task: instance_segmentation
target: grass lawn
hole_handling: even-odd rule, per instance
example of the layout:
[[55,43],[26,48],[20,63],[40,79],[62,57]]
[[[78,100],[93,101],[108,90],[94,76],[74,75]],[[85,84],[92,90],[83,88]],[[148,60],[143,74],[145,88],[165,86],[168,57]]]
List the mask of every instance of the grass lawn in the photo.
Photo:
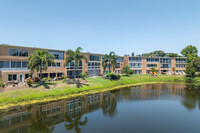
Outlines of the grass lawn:
[[45,101],[46,100],[62,98],[72,96],[77,96],[77,94],[83,94],[103,91],[113,89],[117,86],[120,87],[124,86],[122,87],[133,85],[156,83],[161,83],[176,82],[183,83],[186,81],[194,82],[196,83],[200,83],[200,78],[194,78],[194,79],[183,77],[185,76],[177,75],[178,76],[172,75],[160,75],[157,77],[152,77],[149,75],[131,75],[130,77],[122,76],[120,80],[116,81],[111,81],[102,77],[91,78],[87,78],[87,82],[81,87],[77,88],[75,84],[70,84],[62,83],[62,81],[48,82],[41,85],[37,83],[34,84],[33,87],[12,91],[1,93],[0,94],[0,108],[4,108],[8,106],[22,104],[32,103],[32,101],[39,102]]

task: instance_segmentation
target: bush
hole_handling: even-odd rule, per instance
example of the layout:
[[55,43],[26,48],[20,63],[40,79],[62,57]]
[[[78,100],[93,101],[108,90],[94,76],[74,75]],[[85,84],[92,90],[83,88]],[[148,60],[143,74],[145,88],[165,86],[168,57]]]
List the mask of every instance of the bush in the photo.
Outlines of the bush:
[[66,78],[61,81],[64,83],[67,81]]
[[66,75],[62,75],[61,77],[62,79],[66,79]]
[[47,78],[42,78],[42,82],[46,82],[47,80]]
[[131,71],[128,73],[132,75],[133,73],[133,71]]
[[40,80],[40,78],[38,77],[34,77],[33,80],[33,82],[39,82]]
[[84,80],[86,80],[84,79],[88,77],[88,76],[86,72],[82,72],[80,75],[80,77]]
[[[110,73],[110,76],[111,80],[118,80],[122,77],[118,74]],[[106,77],[109,77],[109,74],[107,74]]]
[[5,84],[1,79],[0,82],[0,87],[4,88],[6,86],[6,82]]
[[103,76],[103,72],[102,74],[100,71],[99,76]]
[[33,80],[32,81],[31,77],[30,77],[26,79],[26,83],[30,88],[32,86]]
[[86,71],[85,72],[88,76],[88,71]]
[[128,76],[132,73],[133,74],[131,71],[129,66],[124,66],[122,70],[122,74],[126,74],[124,75]]

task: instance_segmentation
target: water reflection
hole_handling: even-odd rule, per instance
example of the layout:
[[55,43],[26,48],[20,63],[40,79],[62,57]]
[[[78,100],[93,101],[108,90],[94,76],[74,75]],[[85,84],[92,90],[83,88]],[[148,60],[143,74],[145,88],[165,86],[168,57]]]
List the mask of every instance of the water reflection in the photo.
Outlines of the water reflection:
[[146,85],[138,86],[105,92],[87,95],[82,97],[61,100],[52,102],[36,104],[24,106],[20,106],[12,107],[7,110],[2,110],[0,114],[0,133],[25,133],[29,132],[36,133],[36,132],[45,133],[55,132],[57,125],[63,124],[63,128],[62,131],[81,133],[84,126],[87,126],[90,120],[89,117],[92,113],[92,112],[100,110],[104,117],[111,118],[115,118],[118,114],[118,103],[128,103],[140,101],[144,101],[161,100],[165,99],[170,100],[179,100],[182,105],[189,110],[195,109],[196,107],[200,107],[200,97],[200,87],[192,85],[172,84],[152,84],[150,85]]
[[200,86],[191,85],[187,85],[184,89],[185,92],[183,96],[182,97],[182,103],[187,109],[192,110],[196,108],[197,107],[199,107],[200,109]]

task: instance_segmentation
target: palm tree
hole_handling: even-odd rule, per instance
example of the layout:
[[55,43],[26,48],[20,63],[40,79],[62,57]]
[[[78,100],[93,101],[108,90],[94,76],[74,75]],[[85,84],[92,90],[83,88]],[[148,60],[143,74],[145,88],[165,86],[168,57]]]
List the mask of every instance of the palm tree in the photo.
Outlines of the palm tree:
[[77,133],[81,133],[81,128],[80,130],[79,125],[82,126],[86,125],[88,121],[88,119],[89,118],[85,117],[84,121],[81,121],[82,115],[81,113],[76,114],[75,109],[73,113],[75,114],[72,116],[73,117],[67,115],[66,113],[65,116],[65,128],[70,131],[70,130],[74,129],[76,132]]
[[103,65],[108,64],[109,70],[109,80],[110,78],[110,68],[111,70],[110,66],[112,65],[114,69],[115,65],[116,67],[117,57],[113,51],[108,54],[110,55],[105,54],[104,56],[103,54],[102,62],[102,66],[105,66]]
[[51,120],[44,120],[48,117],[47,116],[42,114],[42,108],[40,105],[40,110],[38,110],[37,109],[36,114],[35,116],[31,116],[31,126],[29,128],[29,132],[32,133],[37,133],[35,132],[42,133],[52,133],[54,130],[54,124],[53,124],[56,120],[56,118],[54,118]]
[[70,62],[74,61],[74,70],[73,75],[74,79],[73,77],[74,81],[73,80],[74,84],[76,80],[76,67],[78,67],[78,63],[81,62],[82,58],[83,59],[87,62],[86,63],[88,62],[88,58],[80,52],[82,51],[80,50],[84,50],[80,47],[78,47],[75,51],[71,50],[67,50],[66,52],[65,65],[65,66]]
[[48,52],[48,50],[44,50],[40,51],[41,50],[36,50],[35,52],[28,57],[29,62],[27,66],[29,70],[30,68],[32,74],[36,69],[37,72],[40,71],[40,84],[42,84],[42,70],[47,70],[48,66],[48,63],[52,63],[55,64],[54,59],[55,59],[54,55]]
[[107,62],[104,62],[103,60],[102,65],[104,71],[105,73],[106,69]]

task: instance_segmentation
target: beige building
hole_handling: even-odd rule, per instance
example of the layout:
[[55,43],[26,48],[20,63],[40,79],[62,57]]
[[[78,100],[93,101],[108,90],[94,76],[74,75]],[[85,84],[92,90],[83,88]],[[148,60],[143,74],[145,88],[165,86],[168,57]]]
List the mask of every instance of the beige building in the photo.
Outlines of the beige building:
[[[42,50],[42,48],[37,48],[25,47],[8,45],[0,44],[0,78],[5,82],[13,82],[11,81],[23,82],[30,76],[30,72],[27,67],[28,61],[28,56],[32,54],[35,50],[39,49]],[[176,69],[176,73],[184,74],[184,72],[186,65],[186,58],[182,57],[180,58],[158,57],[135,57],[126,55],[124,56],[118,56],[117,64],[114,71],[111,65],[111,71],[117,74],[121,74],[121,70],[122,70],[124,66],[129,65],[134,74],[150,74],[150,68],[153,67],[157,68],[157,71],[162,74],[172,74],[172,68],[175,67]],[[49,63],[49,67],[48,67],[47,71],[43,71],[42,77],[52,77],[50,78],[60,77],[65,74],[68,78],[72,78],[73,76],[74,63],[72,62],[68,63],[66,67],[64,66],[65,58],[65,51],[58,50],[46,49],[55,56],[55,61],[56,65]],[[107,66],[104,72],[102,65],[102,55],[93,53],[82,53],[88,57],[88,64],[83,60],[81,61],[76,69],[76,74],[78,78],[81,72],[88,72],[89,77],[97,76],[108,73],[108,68]],[[32,76],[34,77],[38,77],[40,76],[38,72],[34,72]]]

